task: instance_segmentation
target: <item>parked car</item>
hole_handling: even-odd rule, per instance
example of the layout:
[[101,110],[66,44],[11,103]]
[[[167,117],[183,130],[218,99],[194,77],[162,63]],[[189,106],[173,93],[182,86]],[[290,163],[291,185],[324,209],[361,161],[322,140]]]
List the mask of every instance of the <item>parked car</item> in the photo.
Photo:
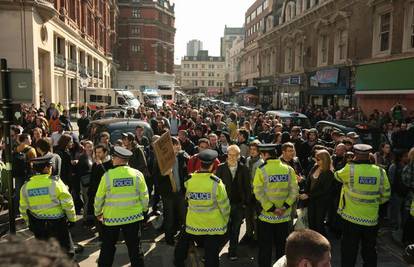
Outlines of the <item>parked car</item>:
[[279,117],[282,121],[282,123],[285,123],[289,118],[291,122],[291,125],[296,126],[298,126],[304,129],[308,129],[311,128],[311,124],[309,118],[305,115],[301,113],[290,111],[278,110],[274,111],[272,110],[267,112],[264,114],[268,116]]
[[88,127],[88,133],[90,133],[92,129],[96,127],[95,136],[99,136],[101,132],[107,131],[110,135],[110,142],[113,143],[117,140],[122,138],[122,133],[130,132],[134,133],[135,129],[138,125],[142,126],[144,130],[144,134],[150,141],[152,138],[153,132],[150,126],[147,122],[136,119],[120,118],[114,118],[110,119],[104,119],[92,121]]
[[315,127],[319,132],[322,139],[329,139],[332,131],[337,131],[346,134],[350,132],[354,132],[358,134],[359,138],[358,142],[371,145],[374,149],[378,149],[379,145],[384,142],[389,142],[388,139],[381,129],[365,123],[353,121],[348,121],[343,120],[339,121],[320,121],[316,123]]

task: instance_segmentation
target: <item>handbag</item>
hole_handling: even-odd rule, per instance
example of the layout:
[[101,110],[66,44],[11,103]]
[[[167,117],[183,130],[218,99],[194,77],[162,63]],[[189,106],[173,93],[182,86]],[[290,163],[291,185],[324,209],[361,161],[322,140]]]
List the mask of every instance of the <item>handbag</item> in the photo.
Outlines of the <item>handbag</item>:
[[305,206],[305,208],[299,209],[297,209],[297,219],[294,227],[295,231],[300,230],[307,229],[309,228],[308,219],[308,210]]
[[91,175],[89,174],[85,174],[87,175],[84,175],[80,177],[80,181],[82,186],[87,187],[90,185],[91,177]]

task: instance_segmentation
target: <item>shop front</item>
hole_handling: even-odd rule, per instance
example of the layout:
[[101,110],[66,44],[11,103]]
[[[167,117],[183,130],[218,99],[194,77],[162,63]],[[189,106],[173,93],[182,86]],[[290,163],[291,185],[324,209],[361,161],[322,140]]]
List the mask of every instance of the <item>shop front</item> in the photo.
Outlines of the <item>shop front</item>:
[[274,77],[270,76],[267,77],[257,78],[254,79],[253,84],[258,88],[259,92],[259,105],[260,103],[262,109],[265,110],[269,109],[273,106],[275,106],[276,96],[276,85],[274,82]]
[[357,67],[356,72],[356,91],[357,105],[361,107],[364,112],[368,114],[372,113],[374,109],[381,111],[388,112],[398,102],[407,108],[410,113],[414,108],[414,59],[410,58],[380,63],[363,65]]
[[350,70],[347,66],[343,68],[338,68],[324,69],[313,72],[308,74],[309,84],[309,88],[307,92],[308,103],[314,106],[325,107],[333,106],[338,107],[350,107],[351,103],[351,97],[352,91],[350,88]]
[[278,110],[279,109],[294,111],[298,110],[304,103],[304,82],[303,75],[294,75],[290,76],[280,77],[278,81],[278,86],[277,93],[279,97],[277,103]]

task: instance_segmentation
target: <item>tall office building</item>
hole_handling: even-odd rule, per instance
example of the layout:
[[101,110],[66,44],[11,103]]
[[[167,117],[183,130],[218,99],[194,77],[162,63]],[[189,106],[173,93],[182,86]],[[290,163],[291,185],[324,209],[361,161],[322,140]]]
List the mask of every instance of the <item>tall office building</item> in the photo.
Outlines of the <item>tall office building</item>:
[[202,50],[203,50],[203,45],[202,41],[194,39],[194,40],[189,41],[187,44],[187,56],[197,56],[199,51]]

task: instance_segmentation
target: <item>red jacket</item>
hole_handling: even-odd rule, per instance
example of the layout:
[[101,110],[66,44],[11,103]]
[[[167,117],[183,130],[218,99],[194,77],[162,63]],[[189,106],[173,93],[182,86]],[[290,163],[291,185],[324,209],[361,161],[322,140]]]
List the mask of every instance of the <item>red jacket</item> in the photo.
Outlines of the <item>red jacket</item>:
[[[198,154],[194,154],[196,155],[191,156],[189,160],[188,159],[187,169],[189,174],[191,174],[195,172],[200,170],[201,166],[201,162],[199,158],[198,159]],[[220,161],[216,158],[214,162],[213,170],[214,174],[217,168],[220,163]]]

